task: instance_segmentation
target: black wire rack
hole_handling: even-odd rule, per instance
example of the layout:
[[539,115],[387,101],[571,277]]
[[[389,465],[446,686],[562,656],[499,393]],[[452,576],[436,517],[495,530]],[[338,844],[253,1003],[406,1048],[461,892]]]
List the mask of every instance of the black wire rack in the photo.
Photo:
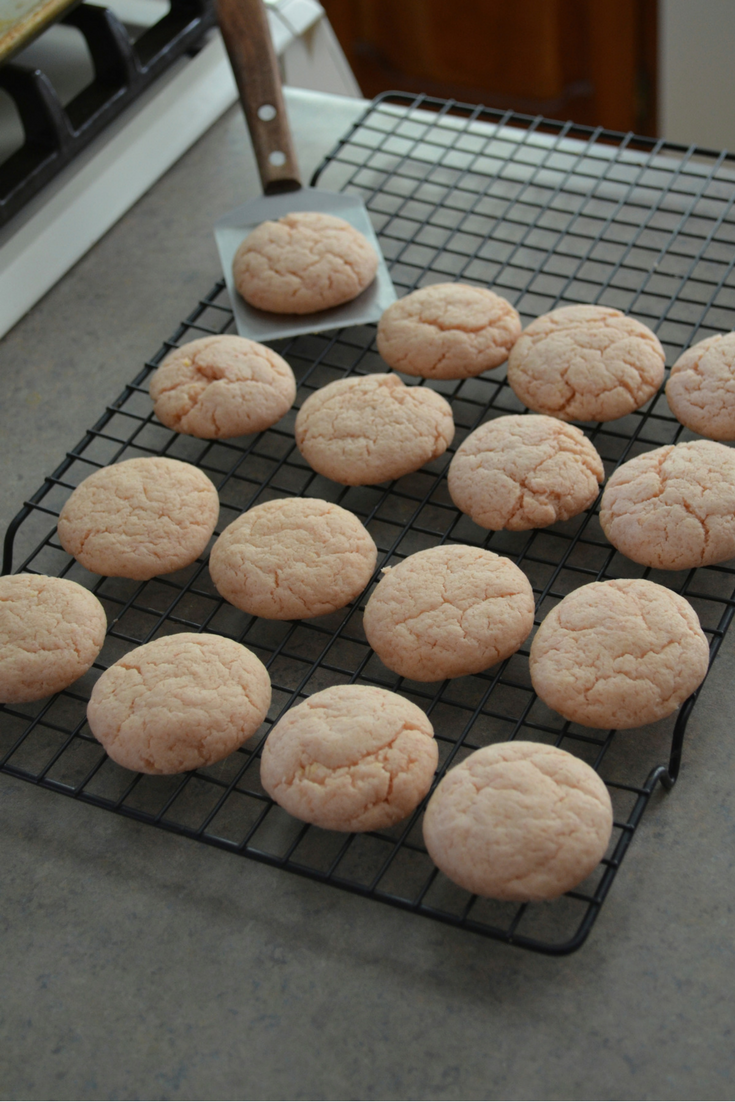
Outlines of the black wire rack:
[[[106,645],[92,670],[68,690],[36,704],[4,706],[0,734],[1,771],[117,813],[481,935],[547,953],[566,954],[583,944],[599,912],[656,784],[671,787],[678,773],[685,728],[697,695],[689,698],[676,717],[636,732],[597,731],[566,722],[536,699],[529,682],[527,645],[496,669],[437,684],[410,682],[389,672],[366,645],[361,616],[369,591],[339,613],[302,622],[265,621],[238,611],[219,598],[209,578],[205,557],[186,570],[143,583],[91,575],[62,551],[55,534],[55,518],[72,489],[93,470],[128,457],[163,454],[195,463],[220,489],[220,530],[253,504],[284,495],[325,497],[353,511],[367,525],[380,550],[378,568],[440,542],[474,543],[511,557],[527,573],[537,597],[537,624],[566,593],[592,580],[647,576],[685,595],[697,610],[715,656],[735,609],[735,571],[728,564],[677,573],[645,570],[613,550],[602,534],[595,505],[579,517],[540,531],[488,533],[456,510],[447,494],[446,473],[453,450],[415,473],[381,486],[342,487],[314,473],[300,457],[292,435],[296,409],[314,389],[343,376],[387,370],[376,353],[374,326],[299,337],[276,346],[293,366],[299,385],[296,406],[280,423],[258,436],[210,443],[172,433],[155,420],[147,390],[148,377],[171,348],[203,335],[233,331],[232,313],[222,281],[199,304],[17,515],[6,535],[4,568],[67,576],[94,590],[110,619]],[[428,283],[459,279],[489,286],[515,303],[525,322],[560,304],[582,302],[615,306],[652,326],[665,346],[669,363],[694,340],[735,327],[735,164],[724,154],[423,97],[390,94],[377,99],[314,174],[322,186],[357,191],[367,203],[400,296]],[[553,904],[519,905],[472,897],[436,872],[421,841],[422,808],[390,830],[352,836],[329,832],[296,821],[271,802],[259,783],[259,751],[271,723],[302,698],[333,683],[376,684],[402,693],[430,714],[440,749],[439,776],[479,746],[512,738],[537,739],[574,752],[600,772],[611,792],[616,820],[609,850],[593,876]],[[137,776],[110,762],[84,722],[89,691],[100,672],[132,647],[158,636],[183,630],[216,632],[240,640],[267,663],[274,687],[271,714],[256,738],[220,764],[176,777]],[[613,422],[584,426],[610,471],[624,459],[688,435],[672,416],[661,392],[641,410]],[[464,381],[408,381],[436,389],[451,401],[457,430],[454,448],[483,420],[522,410],[500,369]]]

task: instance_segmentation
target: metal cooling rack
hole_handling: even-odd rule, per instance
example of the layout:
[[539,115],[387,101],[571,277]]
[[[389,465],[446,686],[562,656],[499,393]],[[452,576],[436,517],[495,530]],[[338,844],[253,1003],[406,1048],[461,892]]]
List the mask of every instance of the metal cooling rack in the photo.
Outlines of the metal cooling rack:
[[[670,787],[676,778],[692,696],[673,719],[633,732],[600,732],[565,722],[535,698],[530,685],[526,647],[496,669],[439,684],[411,683],[388,672],[366,645],[361,623],[366,594],[340,613],[308,621],[274,622],[251,617],[222,602],[211,584],[205,558],[184,571],[142,583],[90,575],[61,550],[54,522],[72,488],[96,468],[132,456],[165,454],[195,463],[215,481],[222,501],[221,528],[258,501],[293,493],[324,497],[353,510],[367,526],[380,549],[378,568],[443,541],[475,543],[509,556],[528,574],[537,597],[537,622],[570,590],[596,579],[645,575],[684,594],[696,608],[715,654],[733,615],[735,571],[726,565],[673,574],[642,569],[611,549],[600,530],[596,509],[549,529],[520,533],[488,533],[457,512],[447,494],[445,475],[452,453],[389,485],[345,488],[316,475],[301,459],[292,439],[295,410],[266,433],[234,441],[205,442],[172,433],[155,422],[146,380],[170,348],[202,335],[232,331],[232,316],[223,283],[218,283],[22,509],[7,531],[4,567],[67,576],[92,588],[106,608],[110,624],[106,645],[93,669],[67,691],[37,704],[4,707],[0,735],[0,766],[4,772],[123,815],[476,933],[557,955],[578,948],[589,933],[658,780]],[[562,303],[587,302],[617,306],[655,328],[672,363],[683,347],[714,332],[735,328],[735,169],[723,154],[419,97],[392,94],[378,99],[316,172],[321,185],[359,191],[371,212],[400,294],[438,280],[464,279],[491,286],[514,302],[526,321]],[[327,685],[357,681],[396,689],[425,709],[434,723],[440,750],[440,774],[479,746],[520,736],[565,747],[599,770],[614,799],[615,826],[608,854],[588,881],[553,904],[517,905],[473,898],[436,872],[421,842],[421,810],[391,830],[349,837],[301,824],[271,803],[258,782],[259,748],[270,724],[288,707]],[[242,641],[267,663],[273,683],[273,708],[258,738],[220,764],[181,777],[143,777],[112,764],[84,725],[87,698],[98,673],[132,647],[159,635],[183,630],[218,632]],[[373,326],[293,339],[280,347],[299,379],[297,406],[316,388],[345,375],[386,370],[375,350]],[[584,427],[604,458],[607,474],[623,459],[687,435],[671,415],[661,392],[644,409],[614,422]],[[485,418],[522,411],[500,369],[464,382],[427,382],[452,402],[457,429],[454,447]]]

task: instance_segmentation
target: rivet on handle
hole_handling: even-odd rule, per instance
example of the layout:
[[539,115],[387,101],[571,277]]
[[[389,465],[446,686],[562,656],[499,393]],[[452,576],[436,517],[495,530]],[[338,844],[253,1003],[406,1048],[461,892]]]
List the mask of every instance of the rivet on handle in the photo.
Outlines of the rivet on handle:
[[272,121],[277,116],[277,111],[275,106],[271,104],[263,104],[258,108],[257,115],[260,120],[266,122]]

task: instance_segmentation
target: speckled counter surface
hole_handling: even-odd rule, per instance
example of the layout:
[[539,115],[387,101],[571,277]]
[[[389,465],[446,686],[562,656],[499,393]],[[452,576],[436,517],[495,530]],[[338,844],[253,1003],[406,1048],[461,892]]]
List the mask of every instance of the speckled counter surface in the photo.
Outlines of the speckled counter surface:
[[[671,795],[655,794],[592,935],[578,954],[556,960],[508,948],[147,828],[0,776],[0,1097],[10,1099],[731,1099],[735,1054],[731,1007],[735,970],[735,736],[735,634],[727,638],[688,727],[681,779]],[[3,525],[220,274],[210,228],[216,217],[257,192],[257,179],[241,115],[234,109],[206,135],[0,344],[3,385],[0,504]],[[305,177],[362,108],[357,102],[292,92],[289,102]]]

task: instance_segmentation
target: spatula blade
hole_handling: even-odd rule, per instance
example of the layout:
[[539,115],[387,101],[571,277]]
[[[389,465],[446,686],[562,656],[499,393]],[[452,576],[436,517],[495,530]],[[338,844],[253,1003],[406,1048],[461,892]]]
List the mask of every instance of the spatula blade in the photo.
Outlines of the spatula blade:
[[[302,188],[297,191],[257,198],[235,209],[216,223],[214,232],[239,335],[261,343],[331,329],[377,322],[384,310],[396,300],[396,293],[365,205],[358,196],[312,188]],[[370,242],[380,259],[375,280],[357,298],[340,306],[312,314],[273,314],[258,310],[248,305],[235,289],[232,274],[234,256],[243,239],[264,220],[276,220],[293,211],[315,211],[343,218],[361,232]]]

